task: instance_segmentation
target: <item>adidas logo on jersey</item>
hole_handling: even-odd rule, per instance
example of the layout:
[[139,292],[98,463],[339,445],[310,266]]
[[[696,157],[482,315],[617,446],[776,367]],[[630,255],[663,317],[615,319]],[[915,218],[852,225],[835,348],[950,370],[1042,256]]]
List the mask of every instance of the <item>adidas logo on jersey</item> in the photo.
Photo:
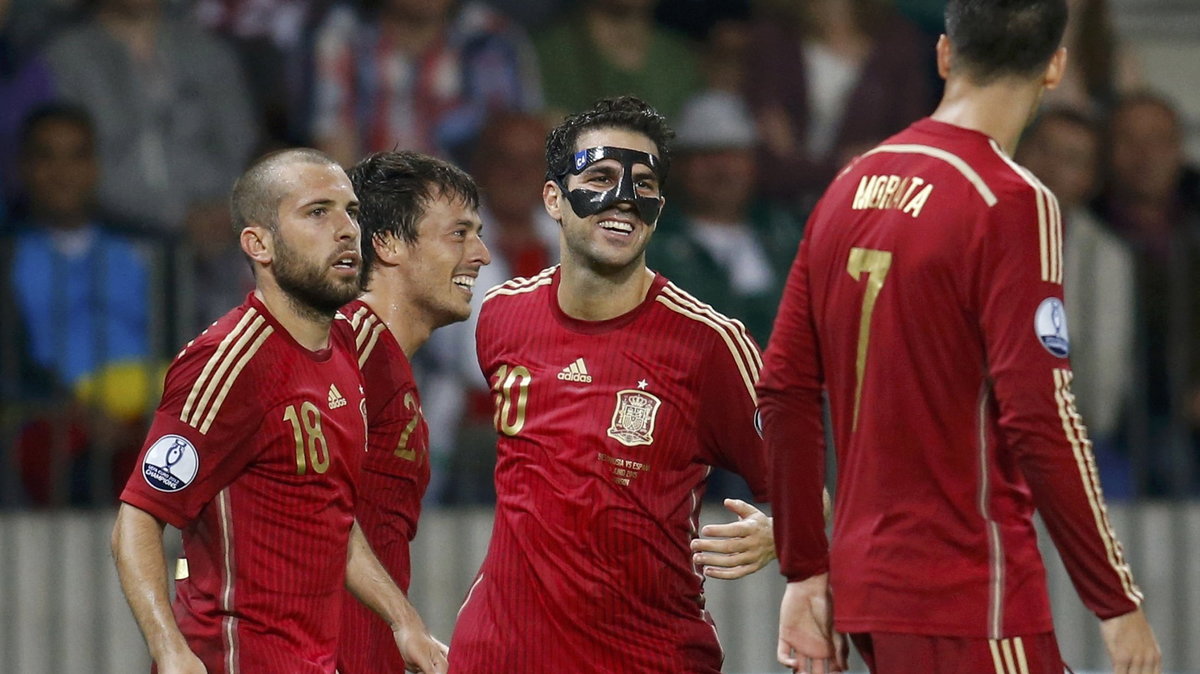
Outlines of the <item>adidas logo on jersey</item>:
[[347,401],[338,390],[335,385],[331,384],[328,394],[328,405],[329,409],[336,409],[346,405]]
[[586,383],[590,383],[594,380],[589,374],[583,358],[581,357],[565,368],[556,375],[559,380]]

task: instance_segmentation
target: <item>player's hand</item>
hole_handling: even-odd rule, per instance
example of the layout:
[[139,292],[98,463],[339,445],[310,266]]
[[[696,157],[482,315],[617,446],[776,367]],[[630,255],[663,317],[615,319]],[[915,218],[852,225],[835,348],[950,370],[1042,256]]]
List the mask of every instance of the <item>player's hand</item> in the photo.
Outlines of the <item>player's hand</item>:
[[705,526],[701,531],[702,538],[692,539],[691,546],[694,564],[702,565],[705,576],[721,579],[737,579],[758,571],[775,558],[775,546],[771,519],[751,504],[737,499],[725,499],[724,506],[739,516],[739,520],[726,524]]
[[830,672],[845,671],[847,666],[848,644],[832,629],[832,599],[828,584],[828,574],[821,574],[808,579],[788,584],[780,608],[780,622],[777,655],[779,663],[799,674],[826,674]]
[[181,652],[169,654],[156,662],[158,674],[207,674],[206,667],[195,653],[186,649]]
[[398,628],[392,631],[398,648],[406,664],[407,671],[428,674],[444,674],[448,669],[448,647],[427,632],[422,624],[413,629],[406,629]]
[[1161,654],[1155,637],[1142,609],[1138,609],[1132,612],[1102,621],[1100,629],[1108,654],[1113,664],[1115,674],[1161,674]]

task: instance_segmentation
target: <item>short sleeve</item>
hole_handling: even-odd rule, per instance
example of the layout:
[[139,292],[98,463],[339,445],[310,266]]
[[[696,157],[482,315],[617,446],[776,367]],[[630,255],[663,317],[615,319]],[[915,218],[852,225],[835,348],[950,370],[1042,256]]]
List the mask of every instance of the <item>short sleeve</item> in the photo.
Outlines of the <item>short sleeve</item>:
[[757,500],[768,501],[766,465],[762,440],[756,429],[756,395],[754,386],[761,368],[761,356],[757,345],[740,322],[725,320],[716,329],[718,336],[705,360],[699,400],[701,431],[700,435],[707,458],[715,465],[736,473],[745,479]]

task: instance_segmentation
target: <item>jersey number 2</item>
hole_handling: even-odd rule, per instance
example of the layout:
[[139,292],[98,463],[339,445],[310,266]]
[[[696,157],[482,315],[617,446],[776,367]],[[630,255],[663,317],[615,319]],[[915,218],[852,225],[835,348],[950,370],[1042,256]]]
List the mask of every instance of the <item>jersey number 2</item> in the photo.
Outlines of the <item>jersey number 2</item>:
[[529,386],[532,378],[529,370],[523,366],[510,367],[506,364],[499,366],[492,389],[494,393],[494,423],[497,430],[505,435],[514,436],[520,432],[525,422]]
[[852,430],[857,428],[870,334],[871,320],[876,301],[882,289],[892,262],[892,252],[854,247],[850,251],[846,270],[855,281],[859,281],[864,273],[868,276],[862,303],[856,358],[856,384],[853,415]]

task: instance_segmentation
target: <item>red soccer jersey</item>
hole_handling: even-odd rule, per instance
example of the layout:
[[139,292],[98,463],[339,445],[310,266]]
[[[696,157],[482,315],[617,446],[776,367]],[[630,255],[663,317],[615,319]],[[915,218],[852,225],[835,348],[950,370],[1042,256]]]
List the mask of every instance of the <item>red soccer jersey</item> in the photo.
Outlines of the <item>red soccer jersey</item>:
[[352,345],[334,332],[329,348],[314,353],[298,345],[252,293],[243,305],[231,311],[184,348],[167,372],[164,394],[137,466],[120,498],[181,529],[189,576],[177,582],[174,614],[181,630],[211,674],[261,673],[334,673],[348,541],[353,518],[354,486],[366,440],[364,396]]
[[[364,378],[367,404],[368,448],[358,485],[356,516],[365,536],[381,563],[400,587],[407,592],[411,577],[409,545],[416,533],[422,497],[429,482],[428,427],[421,412],[420,401],[410,363],[391,331],[365,301],[356,300],[341,310],[348,319],[335,321],[335,329],[347,331],[357,347],[358,363]],[[404,672],[404,664],[388,625],[347,591],[345,601],[338,667],[339,674],[371,674],[377,672]]]
[[480,314],[476,340],[480,364],[494,391],[498,444],[495,523],[487,557],[459,615],[450,652],[450,672],[719,672],[723,656],[702,595],[703,575],[691,562],[690,541],[696,537],[700,500],[711,465],[741,473],[761,499],[766,494],[765,460],[754,424],[754,380],[760,365],[758,350],[740,323],[726,318],[658,276],[642,304],[623,316],[594,323],[565,316],[557,304],[559,273],[554,267],[530,279],[516,279],[489,291]]
[[[1108,521],[1085,429],[1074,407],[1062,300],[1061,223],[1055,197],[984,134],[925,119],[860,157],[832,183],[812,216],[792,270],[768,350],[759,392],[775,497],[774,514],[782,571],[797,580],[831,567],[837,629],[846,632],[880,631],[995,638],[1051,630],[1052,622],[1032,517],[1038,507],[1084,602],[1103,619],[1133,610],[1141,599]],[[828,391],[838,463],[832,550],[827,550],[821,513],[822,386]]]

